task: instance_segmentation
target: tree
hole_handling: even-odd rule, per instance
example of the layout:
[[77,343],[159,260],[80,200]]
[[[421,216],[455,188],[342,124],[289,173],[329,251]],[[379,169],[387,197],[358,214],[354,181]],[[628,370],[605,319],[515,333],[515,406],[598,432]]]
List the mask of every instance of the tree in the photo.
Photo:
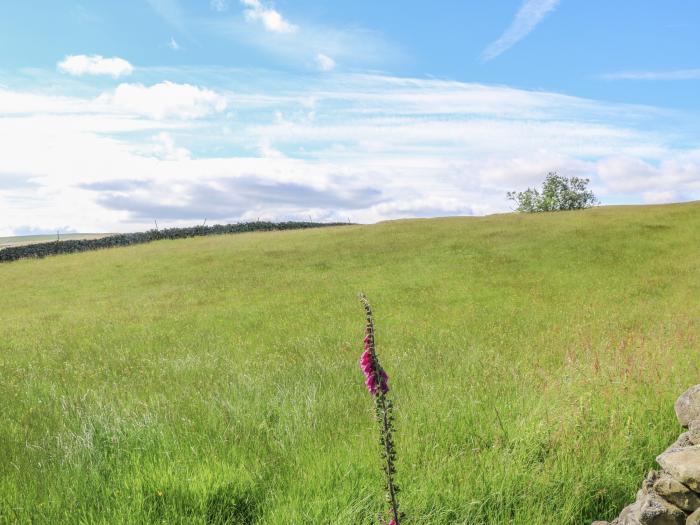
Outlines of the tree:
[[541,212],[571,210],[589,208],[599,203],[594,194],[588,187],[590,180],[586,178],[572,177],[568,178],[559,175],[555,172],[549,172],[540,190],[531,187],[522,192],[507,192],[507,198],[517,204],[516,210],[522,212]]

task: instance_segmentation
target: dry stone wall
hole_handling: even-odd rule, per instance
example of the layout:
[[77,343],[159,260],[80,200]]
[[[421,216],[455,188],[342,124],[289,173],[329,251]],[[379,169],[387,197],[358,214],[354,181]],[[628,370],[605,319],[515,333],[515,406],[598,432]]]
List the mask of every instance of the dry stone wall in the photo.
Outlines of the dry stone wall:
[[13,261],[25,258],[40,258],[54,255],[71,253],[138,244],[159,240],[170,239],[177,239],[200,236],[252,232],[315,228],[330,226],[340,226],[350,223],[320,223],[291,221],[293,222],[266,222],[257,221],[253,222],[182,228],[172,228],[142,232],[122,234],[116,234],[94,239],[55,241],[17,246],[0,249],[0,263]]
[[700,525],[700,385],[696,385],[681,395],[675,403],[675,411],[680,424],[687,429],[670,447],[656,458],[661,469],[649,472],[637,494],[635,502],[624,509],[618,518],[611,522],[597,521],[592,525]]

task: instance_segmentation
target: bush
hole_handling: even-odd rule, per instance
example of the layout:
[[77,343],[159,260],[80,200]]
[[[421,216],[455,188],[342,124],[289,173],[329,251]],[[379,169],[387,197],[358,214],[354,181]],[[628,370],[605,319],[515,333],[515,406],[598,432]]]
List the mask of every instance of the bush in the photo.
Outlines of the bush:
[[522,192],[507,192],[507,198],[517,203],[516,210],[522,212],[541,212],[571,210],[588,208],[598,203],[592,191],[587,188],[590,181],[586,178],[572,177],[568,178],[559,175],[554,172],[549,172],[539,192],[536,188],[529,188]]

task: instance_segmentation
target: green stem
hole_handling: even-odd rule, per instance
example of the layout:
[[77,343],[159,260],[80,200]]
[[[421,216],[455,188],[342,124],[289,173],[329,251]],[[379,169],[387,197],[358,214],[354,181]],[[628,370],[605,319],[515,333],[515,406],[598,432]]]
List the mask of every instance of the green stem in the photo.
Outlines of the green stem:
[[387,487],[389,496],[392,515],[395,521],[396,525],[400,525],[400,514],[398,508],[398,502],[396,496],[396,488],[394,484],[393,473],[394,468],[392,459],[393,443],[392,429],[389,420],[389,411],[386,402],[385,394],[381,393],[377,398],[377,404],[379,407],[381,414],[382,432],[384,444],[386,464],[385,468]]

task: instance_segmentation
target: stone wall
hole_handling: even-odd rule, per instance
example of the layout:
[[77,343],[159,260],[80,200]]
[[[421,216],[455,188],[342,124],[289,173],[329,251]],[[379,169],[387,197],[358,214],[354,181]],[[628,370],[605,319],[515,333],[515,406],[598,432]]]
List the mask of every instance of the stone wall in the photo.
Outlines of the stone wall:
[[685,392],[675,403],[675,411],[681,425],[687,429],[670,447],[655,459],[662,469],[650,472],[644,480],[634,503],[625,508],[613,522],[596,521],[592,525],[700,525],[700,385],[696,385]]

